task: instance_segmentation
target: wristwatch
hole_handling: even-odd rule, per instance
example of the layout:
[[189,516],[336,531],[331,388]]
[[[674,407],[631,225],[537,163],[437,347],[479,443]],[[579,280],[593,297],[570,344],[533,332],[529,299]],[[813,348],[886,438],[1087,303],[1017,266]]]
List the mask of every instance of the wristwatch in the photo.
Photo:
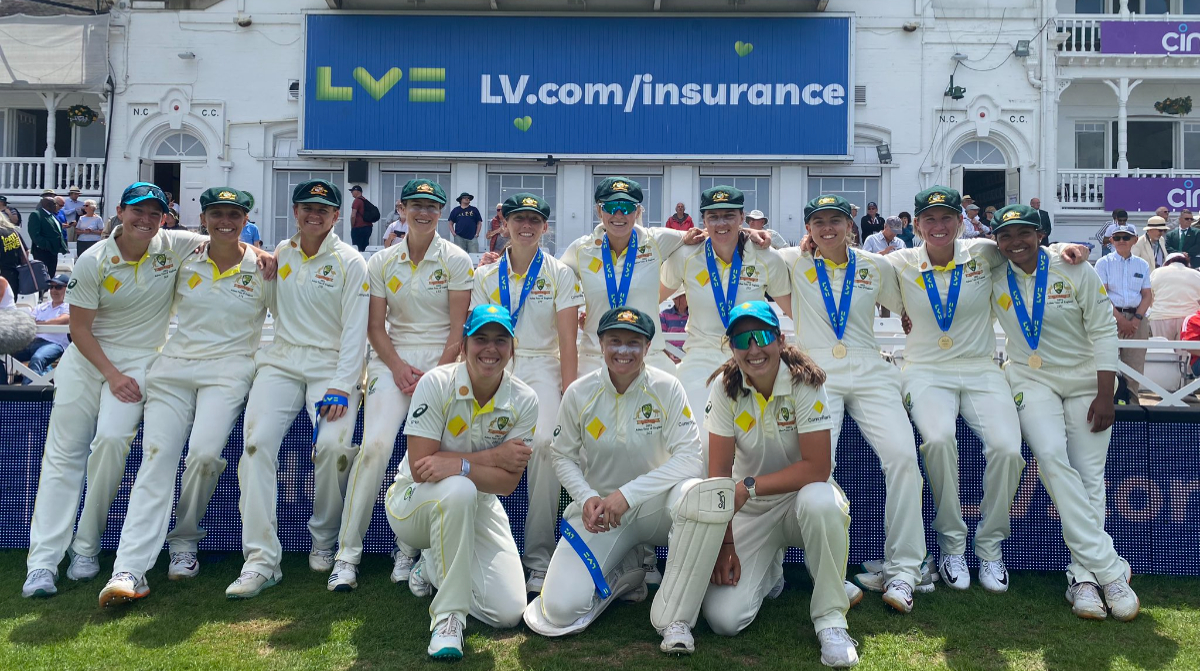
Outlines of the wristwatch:
[[757,497],[755,486],[756,486],[756,482],[754,477],[747,477],[743,480],[743,484],[746,488],[748,492],[750,499],[756,499]]
[[1134,313],[1133,317],[1139,320],[1144,320],[1144,314]]
[[465,459],[461,459],[462,463],[460,473],[459,475],[464,476],[468,476],[470,472],[470,462]]

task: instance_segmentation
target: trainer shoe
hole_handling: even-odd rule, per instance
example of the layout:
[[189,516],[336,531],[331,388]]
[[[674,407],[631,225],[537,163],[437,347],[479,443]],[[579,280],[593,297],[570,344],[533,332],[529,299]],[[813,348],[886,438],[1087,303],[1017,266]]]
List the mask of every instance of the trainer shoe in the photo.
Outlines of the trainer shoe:
[[964,555],[960,554],[954,555],[942,554],[939,560],[938,565],[940,576],[947,585],[953,589],[960,590],[967,590],[970,586],[970,575]]
[[680,621],[671,622],[662,632],[663,638],[659,649],[666,654],[681,655],[692,654],[695,650],[695,642],[689,626],[686,622]]
[[79,555],[69,550],[70,563],[66,575],[68,579],[75,581],[89,581],[95,578],[99,572],[99,565],[98,556],[89,556]]
[[[417,561],[413,567],[408,578],[408,585],[411,593],[416,597],[421,598],[429,596],[433,591],[431,583],[427,580],[423,573],[425,566],[424,556],[422,555]],[[461,657],[461,641],[459,647]]]
[[994,593],[1002,593],[1007,591],[1009,586],[1009,577],[1006,566],[1002,560],[991,561],[982,559],[979,571],[979,579],[981,584],[985,590]]
[[862,601],[864,597],[863,591],[849,581],[844,581],[844,588],[850,607],[854,607]]
[[327,590],[337,592],[349,592],[353,590],[357,587],[356,576],[357,578],[357,565],[341,560],[337,560],[331,573],[327,581]]
[[658,567],[656,554],[655,559],[644,564],[645,576],[645,582],[647,586],[653,586],[657,587],[661,584],[663,577]]
[[617,600],[627,603],[639,603],[643,601],[648,597],[649,591],[649,584],[644,581],[635,588],[622,594]]
[[451,614],[438,621],[435,625],[427,651],[428,655],[434,659],[461,659],[463,655],[463,626],[456,615]]
[[774,585],[767,595],[767,599],[776,599],[781,595],[785,588],[786,583],[785,578],[781,575],[778,581]]
[[1123,622],[1131,621],[1136,618],[1140,610],[1140,600],[1126,581],[1119,579],[1102,586],[1107,606],[1113,617]]
[[200,567],[196,552],[179,552],[170,554],[170,563],[168,569],[168,578],[171,580],[181,580],[197,577],[200,571]]
[[1073,613],[1080,618],[1094,620],[1105,620],[1107,616],[1107,610],[1101,598],[1098,585],[1090,582],[1078,582],[1070,585],[1066,593],[1066,599],[1072,606]]
[[110,606],[126,604],[149,595],[150,590],[144,576],[139,579],[129,572],[120,572],[113,575],[99,594],[99,608],[106,608]]
[[26,598],[37,597],[47,597],[55,595],[57,591],[55,583],[56,576],[50,569],[36,569],[29,572],[22,589],[22,596]]
[[816,632],[821,646],[821,663],[826,666],[837,668],[847,668],[855,666],[859,662],[856,648],[858,644],[849,635],[847,629],[839,627],[830,627]]
[[310,569],[316,572],[327,573],[331,571],[334,565],[334,560],[335,552],[332,548],[326,549],[318,549],[314,548],[310,552],[308,559]]
[[883,601],[896,610],[906,614],[911,612],[913,608],[913,589],[906,581],[899,579],[893,579],[887,583],[887,588],[882,597]]
[[541,593],[543,587],[546,574],[546,571],[535,570],[531,569],[526,584],[526,593]]
[[411,572],[416,560],[397,548],[392,554],[394,565],[390,575],[391,582],[396,583],[408,581]]
[[277,585],[281,578],[269,578],[254,571],[244,571],[236,580],[226,588],[226,597],[232,599],[247,599],[257,597],[263,590]]

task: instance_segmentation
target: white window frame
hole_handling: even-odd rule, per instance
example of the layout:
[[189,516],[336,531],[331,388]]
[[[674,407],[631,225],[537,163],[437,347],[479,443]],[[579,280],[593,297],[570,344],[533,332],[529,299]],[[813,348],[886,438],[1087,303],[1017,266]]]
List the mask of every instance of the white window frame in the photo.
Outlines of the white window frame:
[[[668,203],[666,175],[662,166],[629,168],[620,166],[594,165],[591,171],[590,191],[587,195],[591,224],[588,231],[601,223],[594,204],[594,192],[599,183],[608,177],[619,176],[627,177],[640,183],[643,187],[643,225],[649,227],[661,227],[665,225],[666,220],[674,211],[674,203]],[[657,222],[651,208],[652,204],[649,199],[655,199],[658,205]],[[650,186],[656,178],[659,182],[657,187]]]
[[[766,174],[752,174],[746,175],[725,173],[704,175],[703,172],[699,178],[699,191],[701,192],[719,185],[728,185],[742,190],[747,196],[745,207],[746,212],[757,209],[763,211],[769,219],[775,218],[777,213],[773,212],[772,203],[772,197],[777,185],[776,181],[768,168]],[[756,184],[754,189],[743,189],[738,182],[747,179],[754,179]],[[765,181],[766,187],[765,199],[759,186],[759,181]],[[703,226],[702,221],[698,218],[692,217],[697,226]]]
[[[335,226],[335,231],[340,227],[348,232],[349,224],[344,213],[350,211],[345,190],[345,174],[343,169],[295,168],[276,168],[271,171],[271,184],[273,199],[270,207],[269,220],[259,230],[264,242],[264,247],[272,248],[278,243],[291,237],[293,226],[291,195],[294,186],[306,180],[320,178],[327,179],[341,190],[343,195],[343,215]],[[297,175],[298,179],[288,179],[281,190],[278,176],[281,174]],[[348,240],[349,236],[338,231],[339,237]]]
[[[1072,138],[1072,147],[1073,157],[1072,166],[1076,169],[1087,169],[1108,170],[1113,168],[1111,161],[1112,147],[1111,143],[1112,139],[1109,130],[1111,120],[1089,119],[1077,119],[1074,123]],[[1078,135],[1080,131],[1080,126],[1086,124],[1098,125],[1100,131],[1103,135],[1103,167],[1097,168],[1080,168],[1078,164],[1079,159],[1078,148]],[[1086,132],[1097,132],[1093,129]]]

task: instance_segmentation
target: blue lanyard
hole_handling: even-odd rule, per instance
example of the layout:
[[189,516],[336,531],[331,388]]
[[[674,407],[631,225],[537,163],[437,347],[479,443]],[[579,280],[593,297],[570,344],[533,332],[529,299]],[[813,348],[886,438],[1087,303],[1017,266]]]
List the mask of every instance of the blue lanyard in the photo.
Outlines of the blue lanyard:
[[956,264],[951,274],[947,299],[945,306],[943,307],[934,278],[933,271],[925,271],[923,275],[926,291],[936,320],[942,332],[948,332],[952,324],[961,287],[963,268],[962,264]]
[[639,240],[635,229],[632,234],[625,252],[625,259],[619,289],[616,282],[613,255],[606,233],[603,239],[601,254],[604,270],[609,303],[612,309],[626,305],[637,255],[638,241]]
[[828,315],[836,338],[841,341],[847,326],[853,288],[856,263],[856,257],[853,251],[848,249],[848,260],[839,304],[835,304],[831,284],[824,259],[814,258],[814,267]]
[[511,301],[509,279],[508,253],[506,252],[501,259],[499,273],[499,292],[502,305],[509,310],[513,327],[515,329],[521,312],[538,278],[544,260],[542,250],[539,248],[527,271],[522,287],[518,305],[515,310],[510,305]]
[[598,560],[584,541],[564,517],[561,521],[560,528],[561,537],[567,540],[569,544],[582,560],[589,573],[601,599],[607,599],[611,594],[611,590],[607,583],[602,569]]
[[1049,258],[1045,251],[1039,249],[1033,297],[1033,315],[1031,320],[1024,301],[1021,295],[1011,263],[1007,267],[1007,278],[1015,314],[1021,327],[1025,339],[1030,348],[1035,351],[1038,349],[1044,316],[1048,273]]
[[741,253],[735,251],[731,264],[729,280],[727,289],[723,289],[721,285],[721,278],[717,262],[717,258],[713,250],[711,239],[705,241],[705,253],[711,288],[713,293],[719,315],[726,329],[729,325],[729,315],[737,301],[736,299],[743,262]]

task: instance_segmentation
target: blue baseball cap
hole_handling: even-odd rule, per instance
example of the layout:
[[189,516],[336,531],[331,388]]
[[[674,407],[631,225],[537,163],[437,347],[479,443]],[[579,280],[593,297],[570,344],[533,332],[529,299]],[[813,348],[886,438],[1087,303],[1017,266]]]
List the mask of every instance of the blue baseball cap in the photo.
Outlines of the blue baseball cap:
[[744,318],[753,318],[763,322],[777,330],[781,327],[779,321],[774,311],[766,301],[753,301],[739,304],[730,312],[729,324],[726,330],[726,335],[731,335],[737,322]]
[[135,182],[126,188],[123,192],[120,201],[120,206],[126,206],[149,200],[151,200],[159,204],[165,214],[169,209],[169,202],[163,190],[158,186],[154,184],[146,182]]
[[480,305],[473,309],[468,316],[463,330],[464,336],[471,336],[484,326],[491,323],[500,324],[510,336],[515,336],[510,313],[508,309],[502,306],[494,305]]

